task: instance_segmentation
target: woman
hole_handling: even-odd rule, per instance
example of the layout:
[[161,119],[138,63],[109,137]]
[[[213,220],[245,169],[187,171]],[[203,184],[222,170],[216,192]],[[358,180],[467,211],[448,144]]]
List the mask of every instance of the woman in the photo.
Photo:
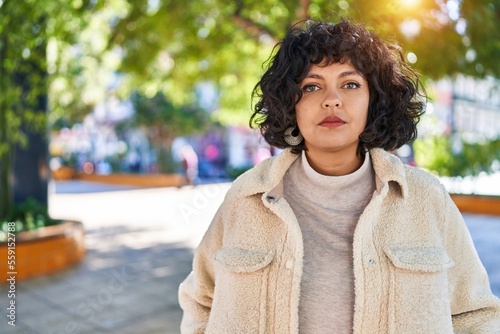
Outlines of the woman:
[[343,21],[337,24],[313,22],[293,27],[283,39],[269,67],[257,85],[254,93],[258,99],[251,121],[257,123],[268,144],[285,149],[281,154],[258,165],[235,181],[196,251],[192,272],[180,287],[180,304],[184,311],[181,329],[185,333],[500,333],[500,301],[491,293],[487,275],[479,259],[460,213],[441,184],[431,175],[404,164],[389,152],[416,138],[416,125],[423,111],[425,98],[416,75],[405,63],[402,53],[396,46],[384,42],[361,26]]

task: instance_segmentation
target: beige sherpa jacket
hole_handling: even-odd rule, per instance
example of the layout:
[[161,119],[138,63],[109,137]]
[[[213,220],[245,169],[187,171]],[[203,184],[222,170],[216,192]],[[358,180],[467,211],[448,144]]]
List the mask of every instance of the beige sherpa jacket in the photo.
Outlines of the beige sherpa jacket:
[[[423,333],[500,333],[500,301],[491,292],[487,275],[479,259],[460,213],[441,184],[432,176],[418,169],[402,164],[398,158],[380,149],[374,149],[370,152],[376,175],[377,190],[358,222],[353,240],[355,288],[354,323],[353,333]],[[206,233],[195,254],[192,272],[181,285],[179,291],[180,304],[184,311],[181,328],[182,333],[298,333],[298,311],[303,255],[303,245],[300,227],[292,210],[282,195],[282,180],[286,171],[298,156],[287,149],[278,156],[265,161],[237,179],[230,189]]]

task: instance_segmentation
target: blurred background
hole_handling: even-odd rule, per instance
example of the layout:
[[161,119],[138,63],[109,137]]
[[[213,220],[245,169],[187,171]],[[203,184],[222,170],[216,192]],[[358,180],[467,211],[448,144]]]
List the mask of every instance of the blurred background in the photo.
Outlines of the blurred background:
[[[66,270],[48,270],[48,275],[33,274],[20,281],[17,297],[36,307],[19,309],[17,330],[2,321],[0,328],[21,333],[115,333],[177,333],[180,315],[176,299],[176,286],[189,271],[192,252],[233,179],[249,168],[280,151],[266,144],[258,132],[248,126],[252,105],[251,94],[277,41],[293,23],[311,18],[337,22],[342,16],[363,23],[387,40],[401,44],[407,62],[420,72],[430,99],[419,127],[419,139],[395,152],[406,163],[423,168],[438,176],[452,194],[466,194],[489,199],[488,208],[500,207],[500,0],[259,0],[0,0],[0,236],[4,246],[9,232],[19,233],[18,248],[26,234],[67,221],[83,222],[82,256]],[[484,252],[480,254],[485,264],[500,247],[499,217],[467,216]],[[125,292],[102,294],[93,284],[103,288],[117,273],[135,278],[124,282],[142,297],[141,304],[155,305],[141,313],[129,305],[137,302],[138,296],[125,297]],[[95,307],[80,308],[89,294],[102,302]],[[36,262],[32,250],[16,262]],[[51,322],[31,315],[46,309]],[[2,287],[0,301],[6,305],[8,287]],[[63,289],[73,298],[61,299],[55,291]],[[123,273],[129,263],[135,263],[129,276]],[[486,268],[500,280],[500,273],[492,266]],[[8,272],[7,264],[2,259],[1,271]],[[136,323],[150,323],[147,328]]]

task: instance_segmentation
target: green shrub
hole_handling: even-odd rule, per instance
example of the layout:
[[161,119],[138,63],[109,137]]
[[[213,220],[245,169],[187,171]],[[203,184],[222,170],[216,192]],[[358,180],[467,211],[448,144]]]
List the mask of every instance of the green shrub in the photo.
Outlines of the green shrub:
[[24,231],[31,231],[42,227],[59,224],[60,220],[55,220],[49,217],[47,207],[31,197],[24,202],[15,206],[11,215],[5,219],[2,220],[0,224],[0,241],[5,241],[8,230],[8,222],[15,222],[15,234]]
[[235,167],[229,166],[227,169],[227,173],[230,179],[233,180],[234,180],[239,176],[253,167],[251,166],[239,167]]
[[458,137],[454,143],[450,137],[442,136],[432,136],[422,139],[417,139],[413,145],[415,152],[415,160],[418,165],[435,173],[440,176],[445,176],[452,177],[459,176],[463,177],[468,176],[477,176],[483,172],[490,173],[494,172],[494,161],[500,161],[500,138],[489,140],[470,142]]

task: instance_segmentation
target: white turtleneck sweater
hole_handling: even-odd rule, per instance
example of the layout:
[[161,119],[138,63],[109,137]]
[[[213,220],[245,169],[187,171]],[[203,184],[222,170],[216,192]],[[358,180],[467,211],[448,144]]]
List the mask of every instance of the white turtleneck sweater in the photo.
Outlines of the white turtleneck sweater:
[[309,164],[304,153],[294,162],[284,177],[284,195],[297,217],[303,235],[304,249],[304,257],[299,308],[299,332],[303,334],[336,333],[352,333],[354,304],[353,245],[353,234],[359,218],[375,191],[375,175],[368,152],[363,164],[356,172],[343,176],[327,176],[317,173]]

